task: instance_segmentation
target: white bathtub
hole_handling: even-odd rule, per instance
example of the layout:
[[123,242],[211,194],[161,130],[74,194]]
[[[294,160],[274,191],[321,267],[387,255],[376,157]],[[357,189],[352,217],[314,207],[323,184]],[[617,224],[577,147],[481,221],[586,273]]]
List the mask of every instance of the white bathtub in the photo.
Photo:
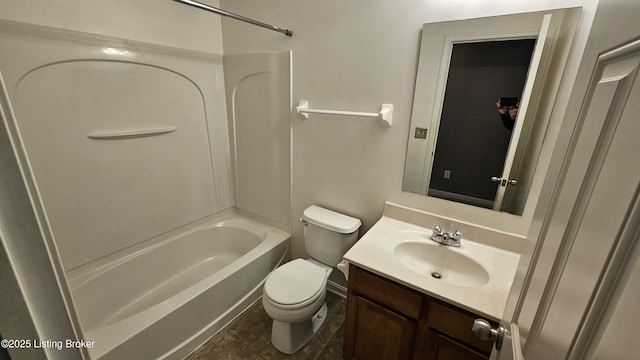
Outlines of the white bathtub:
[[231,212],[221,218],[160,242],[106,265],[70,280],[75,305],[82,323],[84,339],[95,342],[94,348],[88,349],[92,359],[181,359],[210,337],[260,296],[263,283],[268,273],[280,264],[287,252],[291,235],[245,216]]

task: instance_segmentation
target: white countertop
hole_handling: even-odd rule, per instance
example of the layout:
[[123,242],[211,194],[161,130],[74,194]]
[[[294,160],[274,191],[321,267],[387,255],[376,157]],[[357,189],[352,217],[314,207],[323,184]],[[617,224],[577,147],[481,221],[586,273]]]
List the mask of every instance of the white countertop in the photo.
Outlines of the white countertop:
[[448,284],[442,281],[420,273],[404,265],[394,254],[394,250],[397,245],[407,241],[428,243],[430,245],[436,244],[430,239],[431,229],[426,228],[384,216],[343,256],[347,261],[372,272],[395,281],[425,294],[486,317],[492,320],[499,321],[503,314],[505,305],[517,267],[520,258],[519,254],[479,243],[463,237],[460,248],[449,247],[450,250],[465,255],[481,265],[489,275],[488,283],[478,287],[467,287]]

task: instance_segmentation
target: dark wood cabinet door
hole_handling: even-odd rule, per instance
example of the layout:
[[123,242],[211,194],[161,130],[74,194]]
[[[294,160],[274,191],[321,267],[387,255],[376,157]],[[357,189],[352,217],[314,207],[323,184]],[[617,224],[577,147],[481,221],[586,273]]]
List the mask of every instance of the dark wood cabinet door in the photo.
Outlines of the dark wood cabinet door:
[[423,360],[480,360],[489,358],[493,344],[478,339],[471,330],[474,319],[479,317],[472,313],[415,291],[402,285],[357,267],[351,264],[347,302],[343,356],[345,360],[396,360],[418,359]]
[[345,359],[368,360],[372,359],[389,360],[402,360],[409,359],[411,353],[416,327],[416,321],[392,311],[358,296],[353,296],[348,299],[345,338]]
[[[450,337],[484,355],[488,358],[493,348],[493,342],[481,340],[474,335],[472,329],[474,320],[480,316],[433,299],[430,304],[430,307],[427,319],[427,326],[431,329],[435,330]],[[497,327],[498,323],[490,322],[492,327]]]
[[431,330],[428,335],[426,355],[425,360],[485,360],[489,358],[444,335],[436,331]]

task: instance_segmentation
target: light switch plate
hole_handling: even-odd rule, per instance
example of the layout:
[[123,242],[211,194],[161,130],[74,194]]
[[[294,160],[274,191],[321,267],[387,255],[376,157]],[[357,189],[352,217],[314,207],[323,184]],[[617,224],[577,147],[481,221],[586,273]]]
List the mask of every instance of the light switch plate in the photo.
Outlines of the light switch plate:
[[427,130],[426,128],[422,128],[416,127],[414,137],[420,139],[426,139],[427,135]]

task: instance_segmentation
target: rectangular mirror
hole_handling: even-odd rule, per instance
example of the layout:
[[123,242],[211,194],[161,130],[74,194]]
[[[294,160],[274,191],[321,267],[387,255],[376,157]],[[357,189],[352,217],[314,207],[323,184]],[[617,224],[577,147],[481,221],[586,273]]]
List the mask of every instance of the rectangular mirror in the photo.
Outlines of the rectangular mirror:
[[564,9],[555,11],[508,15],[495,17],[427,24],[423,27],[419,62],[402,191],[411,192],[480,207],[521,215],[528,201],[531,185],[553,105],[580,9]]

